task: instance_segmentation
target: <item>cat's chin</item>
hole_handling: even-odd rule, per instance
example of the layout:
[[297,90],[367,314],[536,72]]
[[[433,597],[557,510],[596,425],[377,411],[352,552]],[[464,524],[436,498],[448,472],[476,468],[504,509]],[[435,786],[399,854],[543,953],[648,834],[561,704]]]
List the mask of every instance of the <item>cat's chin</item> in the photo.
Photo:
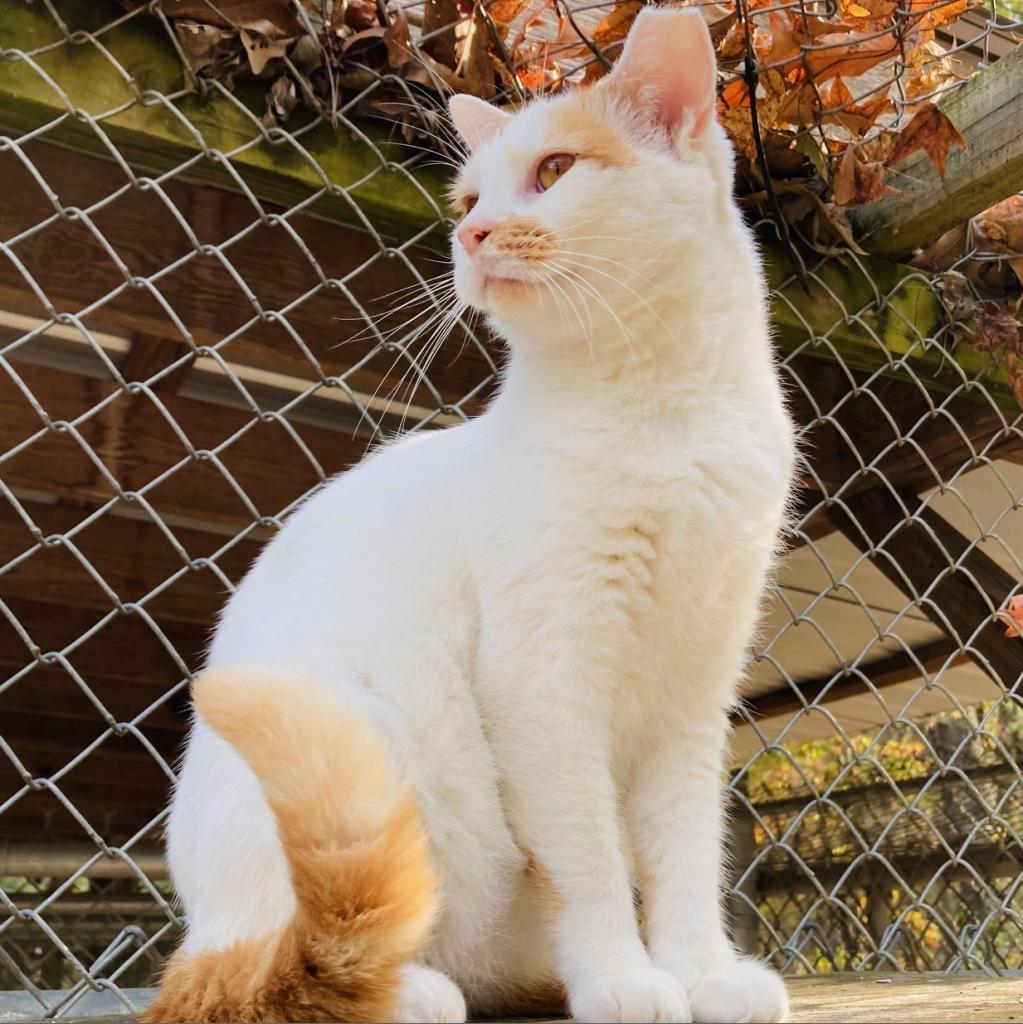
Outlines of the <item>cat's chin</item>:
[[514,302],[532,291],[536,287],[534,282],[520,278],[491,275],[481,275],[475,283],[473,290],[475,294],[473,304],[484,310],[493,311]]

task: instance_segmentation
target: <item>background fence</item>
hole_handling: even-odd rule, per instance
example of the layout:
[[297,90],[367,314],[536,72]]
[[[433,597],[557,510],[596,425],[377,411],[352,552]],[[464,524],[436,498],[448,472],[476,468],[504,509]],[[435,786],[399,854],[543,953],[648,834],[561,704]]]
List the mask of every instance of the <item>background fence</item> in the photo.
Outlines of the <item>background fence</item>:
[[[637,4],[505,6],[171,2],[142,4],[9,3],[0,17],[0,663],[0,989],[20,990],[26,1013],[66,1013],[97,988],[130,1005],[172,947],[180,924],[159,847],[165,802],[187,719],[187,689],[218,607],[285,514],[324,478],[356,462],[374,440],[398,430],[442,428],[479,412],[493,389],[501,350],[468,318],[433,334],[448,213],[440,202],[451,143],[434,111],[445,88],[516,94],[596,76],[614,56]],[[781,367],[808,455],[798,493],[799,511],[736,722],[732,780],[737,874],[731,898],[737,941],[791,973],[866,969],[1003,971],[1023,968],[1020,645],[995,618],[1023,580],[1023,437],[1016,388],[1014,205],[956,229],[913,267],[862,252],[854,242],[839,190],[877,188],[915,166],[890,159],[902,124],[1013,40],[1012,10],[935,4],[744,5],[706,7],[722,56],[722,113],[739,145],[748,126],[744,190],[767,257]],[[861,133],[848,112],[873,98],[884,100]],[[791,92],[803,106],[800,126],[770,104]],[[804,35],[784,57],[782,18]],[[896,48],[864,69],[866,46]]]

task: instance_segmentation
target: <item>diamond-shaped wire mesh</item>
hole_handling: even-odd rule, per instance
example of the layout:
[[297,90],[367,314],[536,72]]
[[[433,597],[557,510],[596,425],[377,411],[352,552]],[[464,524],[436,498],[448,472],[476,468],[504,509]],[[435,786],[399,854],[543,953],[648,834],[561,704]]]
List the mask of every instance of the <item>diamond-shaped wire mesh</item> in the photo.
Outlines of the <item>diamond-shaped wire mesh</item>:
[[[402,430],[444,428],[480,411],[494,385],[500,350],[468,319],[435,336],[439,352],[413,336],[445,299],[438,288],[447,213],[439,202],[444,176],[418,148],[397,146],[355,113],[376,95],[427,102],[403,80],[365,67],[330,106],[278,124],[263,117],[264,92],[181,73],[181,34],[159,5],[14,4],[0,64],[0,652],[0,989],[22,990],[41,1014],[69,1013],[89,991],[107,990],[131,1007],[130,989],[151,983],[180,926],[158,841],[187,717],[187,688],[221,603],[289,510],[329,475],[353,465],[376,438]],[[735,877],[730,899],[737,942],[791,973],[866,969],[1003,971],[1023,968],[1020,670],[1023,650],[993,619],[1023,578],[1023,431],[1005,376],[967,347],[945,291],[950,280],[847,251],[804,266],[805,292],[769,222],[762,225],[782,369],[807,451],[795,521],[737,715],[731,775]],[[614,7],[578,4],[569,13],[591,27]],[[996,24],[993,14],[970,41],[983,49]],[[598,47],[579,59],[575,71],[602,59]]]

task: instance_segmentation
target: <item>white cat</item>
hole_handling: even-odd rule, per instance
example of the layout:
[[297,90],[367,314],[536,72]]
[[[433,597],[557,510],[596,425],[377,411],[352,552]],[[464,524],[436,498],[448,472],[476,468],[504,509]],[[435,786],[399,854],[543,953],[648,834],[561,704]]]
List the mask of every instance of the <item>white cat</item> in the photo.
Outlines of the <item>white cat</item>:
[[775,1021],[786,1013],[785,989],[775,973],[734,953],[722,924],[722,774],[728,722],[785,511],[795,450],[769,343],[765,288],[753,243],[731,199],[731,148],[714,118],[715,56],[698,12],[649,8],[638,17],[614,72],[595,87],[569,91],[510,114],[464,95],[451,100],[451,117],[471,151],[454,191],[464,215],[453,240],[456,290],[507,340],[511,355],[501,391],[486,414],[463,426],[393,443],[321,489],[289,519],[229,601],[195,692],[198,711],[170,815],[169,857],[189,928],[148,1019],[465,1021],[466,1009],[521,1013],[560,993],[581,1021]]

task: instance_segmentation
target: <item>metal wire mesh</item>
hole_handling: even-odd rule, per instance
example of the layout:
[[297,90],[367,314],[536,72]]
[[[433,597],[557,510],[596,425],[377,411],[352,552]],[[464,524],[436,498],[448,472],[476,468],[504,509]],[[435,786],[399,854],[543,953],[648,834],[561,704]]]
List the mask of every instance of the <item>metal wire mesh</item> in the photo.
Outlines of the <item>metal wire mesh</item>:
[[[0,988],[21,990],[39,1015],[69,1013],[90,991],[108,991],[128,1008],[173,944],[180,924],[157,841],[187,715],[186,691],[218,607],[285,514],[326,477],[354,463],[381,434],[450,425],[479,411],[494,385],[500,350],[469,320],[436,337],[439,353],[411,339],[438,302],[430,288],[448,219],[437,199],[444,173],[427,165],[447,146],[432,112],[433,77],[417,82],[349,45],[356,31],[375,32],[403,15],[414,46],[438,63],[449,24],[431,7],[371,5],[369,27],[338,33],[315,61],[291,39],[268,58],[265,81],[242,82],[254,42],[213,10],[206,65],[167,5],[60,4],[15,5],[17,38],[0,38],[0,225],[0,659]],[[730,897],[737,941],[790,973],[858,969],[1010,970],[1022,967],[1020,700],[1023,645],[1004,637],[994,618],[1023,579],[1022,428],[1009,374],[963,340],[989,328],[981,276],[1007,259],[968,242],[932,274],[848,252],[802,255],[798,276],[789,267],[776,218],[758,224],[768,256],[781,365],[808,453],[795,523],[737,719],[733,765],[735,880]],[[534,18],[490,6],[453,10],[461,25],[485,24],[498,87],[517,92],[584,78],[616,55],[606,20],[631,5],[540,6]],[[907,34],[948,1],[923,8],[892,6],[890,39],[900,55],[874,67],[871,94],[884,93],[895,119],[921,66],[906,59]],[[852,10],[797,4],[721,6],[722,38],[737,30],[756,49],[759,18],[867,19]],[[960,58],[986,60],[1012,14],[991,8],[963,12],[945,28]],[[777,70],[807,70],[830,45],[821,31]],[[356,116],[375,111],[406,119],[403,146]],[[847,128],[821,104],[808,122],[824,147]],[[747,48],[723,68],[756,101]],[[321,36],[330,8],[296,5]]]

